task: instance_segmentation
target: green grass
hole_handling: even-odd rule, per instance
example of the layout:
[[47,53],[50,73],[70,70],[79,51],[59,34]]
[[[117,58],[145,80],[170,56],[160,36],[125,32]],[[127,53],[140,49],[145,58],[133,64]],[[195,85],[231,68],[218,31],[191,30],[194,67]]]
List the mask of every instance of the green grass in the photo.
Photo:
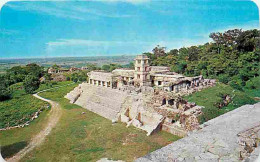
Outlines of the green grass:
[[[64,97],[64,95],[74,88],[76,84],[68,86],[39,94],[42,96],[50,99],[59,102],[62,107],[62,116],[58,124],[47,138],[44,144],[34,150],[25,156],[21,161],[96,161],[102,158],[107,158],[117,160],[133,161],[136,158],[145,155],[150,152],[160,148],[180,138],[165,132],[160,132],[157,134],[147,137],[145,132],[133,127],[127,128],[125,124],[119,123],[112,125],[111,121],[78,106],[70,103]],[[86,112],[86,114],[82,114],[82,112]]]
[[53,84],[40,84],[39,90],[38,88],[36,91],[37,92],[48,89],[57,87],[61,86],[65,86],[65,85],[73,83],[72,81],[65,81],[61,82],[50,82]]
[[[30,119],[29,116],[34,113],[40,108],[45,107],[49,104],[38,99],[29,94],[26,94],[22,87],[22,83],[18,83],[10,87],[13,91],[12,95],[12,99],[0,103],[1,121],[1,125],[6,125],[11,123],[14,125],[21,124],[25,122]],[[39,117],[31,122],[30,125],[23,128],[17,128],[0,132],[0,140],[1,152],[4,158],[10,157],[25,147],[26,147],[32,137],[35,135],[46,125],[49,109],[45,109],[40,115]],[[59,86],[64,86],[73,82],[59,82],[51,87],[42,83],[40,87],[37,91]]]
[[43,110],[47,108],[49,104],[38,99],[29,94],[26,94],[22,86],[22,83],[18,83],[9,87],[13,90],[12,97],[12,98],[8,100],[0,102],[0,128],[4,128],[10,126],[15,126],[20,124],[24,124],[25,122],[30,120],[33,114],[39,110]]
[[9,157],[10,157],[25,147],[26,147],[32,137],[38,133],[45,125],[47,121],[47,117],[48,115],[49,109],[44,111],[40,114],[40,117],[32,121],[29,126],[27,126],[23,128],[17,128],[9,130],[4,131],[0,131],[0,139],[1,153],[4,158]]
[[[203,113],[204,113],[200,118],[200,122],[202,123],[209,120],[214,118],[220,115],[246,104],[252,104],[256,103],[256,102],[252,96],[247,93],[249,92],[244,92],[237,90],[234,89],[228,85],[223,84],[221,83],[217,83],[217,85],[213,87],[205,89],[199,92],[190,95],[185,97],[189,102],[195,102],[197,105],[204,106]],[[217,108],[215,104],[216,103],[222,100],[221,98],[221,94],[227,94],[231,97],[233,102],[231,103],[227,106],[220,109]]]

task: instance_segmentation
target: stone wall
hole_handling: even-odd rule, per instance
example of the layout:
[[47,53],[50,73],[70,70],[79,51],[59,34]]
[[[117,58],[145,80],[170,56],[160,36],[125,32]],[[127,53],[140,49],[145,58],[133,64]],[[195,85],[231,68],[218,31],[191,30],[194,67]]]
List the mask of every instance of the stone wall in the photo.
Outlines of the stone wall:
[[245,105],[232,111],[218,117],[207,122],[202,125],[202,129],[192,133],[186,137],[181,139],[177,141],[136,160],[136,161],[140,162],[163,161],[182,162],[195,161],[228,162],[236,162],[244,160],[250,162],[255,162],[259,155],[260,151],[259,147],[260,129],[260,103],[253,105]]
[[101,81],[105,81],[107,82],[112,81],[112,76],[113,74],[108,72],[100,71],[92,71],[88,73],[89,79],[91,79]]

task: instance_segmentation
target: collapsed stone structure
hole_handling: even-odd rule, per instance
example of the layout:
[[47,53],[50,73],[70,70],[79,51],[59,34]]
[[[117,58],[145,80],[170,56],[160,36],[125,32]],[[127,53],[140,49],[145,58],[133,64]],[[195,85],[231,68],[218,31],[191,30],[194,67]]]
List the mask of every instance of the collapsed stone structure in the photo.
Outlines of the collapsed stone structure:
[[74,103],[90,110],[102,116],[111,120],[118,120],[127,123],[127,127],[131,125],[146,131],[148,135],[159,130],[163,130],[179,136],[185,136],[188,131],[197,129],[199,125],[198,121],[198,117],[202,112],[202,107],[198,106],[194,103],[189,103],[181,98],[181,96],[189,94],[210,86],[214,86],[216,80],[205,79],[201,76],[195,77],[187,77],[170,71],[169,67],[157,66],[150,66],[149,59],[146,55],[138,55],[135,60],[135,69],[117,69],[111,72],[97,71],[92,71],[88,73],[89,79],[87,83],[83,83],[65,96],[69,100]]
[[151,153],[143,157],[136,159],[137,162],[169,161],[174,162],[220,162],[237,162],[241,161],[246,162],[258,162],[260,159],[260,146],[259,148],[260,140],[260,102],[253,105],[245,105],[238,108],[206,122],[202,125],[200,130],[191,133],[187,136],[166,146]]

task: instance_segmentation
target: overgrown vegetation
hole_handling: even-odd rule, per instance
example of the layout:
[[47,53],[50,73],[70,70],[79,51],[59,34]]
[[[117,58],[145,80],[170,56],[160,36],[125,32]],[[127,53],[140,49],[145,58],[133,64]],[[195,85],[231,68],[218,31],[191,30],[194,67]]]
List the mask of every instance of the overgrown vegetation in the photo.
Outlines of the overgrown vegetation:
[[[188,101],[193,102],[194,102],[198,105],[203,106],[206,108],[202,109],[203,113],[204,114],[200,116],[200,123],[207,121],[234,109],[243,105],[248,104],[253,104],[256,102],[253,97],[250,96],[246,93],[242,91],[236,90],[230,86],[222,83],[218,83],[215,87],[208,88],[185,97]],[[227,96],[227,95],[231,97],[231,102],[226,105],[226,106],[222,107],[218,107],[219,103],[223,102],[223,96]]]
[[[185,47],[178,49],[173,49],[168,52],[164,51],[167,48],[158,46],[153,49],[153,53],[144,53],[151,58],[151,65],[171,66],[171,70],[188,76],[194,76],[203,75],[204,78],[216,79],[223,84],[219,84],[215,87],[204,90],[191,95],[185,98],[196,103],[197,105],[205,106],[204,113],[201,117],[201,123],[211,119],[245,104],[251,104],[255,103],[254,97],[260,97],[260,76],[259,78],[260,70],[259,71],[260,63],[260,30],[250,30],[244,31],[237,29],[222,32],[211,33],[208,37],[212,38],[213,42],[197,46]],[[232,103],[229,104],[220,109],[219,108],[226,104],[223,100],[223,96],[227,95],[232,96]]]
[[23,124],[31,119],[32,117],[37,111],[46,109],[47,108],[49,104],[38,99],[26,93],[23,87],[22,83],[17,83],[9,87],[12,91],[12,98],[13,99],[0,102],[0,128],[4,128],[14,126],[21,124]]
[[0,75],[0,101],[3,101],[11,98],[11,93],[12,93],[9,87],[10,86],[17,83],[24,82],[24,86],[27,93],[32,93],[37,89],[38,89],[40,82],[39,84],[39,79],[44,73],[44,69],[38,65],[36,64],[29,64],[25,66],[15,66],[10,69],[8,69],[6,73],[2,75]]
[[66,73],[62,74],[65,76],[67,81],[72,81],[76,83],[77,82],[83,82],[87,80],[87,73],[90,71],[78,71],[80,72]]
[[202,75],[206,78],[214,78],[218,80],[223,83],[228,84],[234,88],[239,90],[243,90],[243,87],[249,82],[248,84],[257,84],[257,80],[249,80],[253,78],[259,76],[260,56],[260,34],[259,30],[249,30],[245,31],[234,29],[221,33],[219,32],[210,34],[210,38],[212,38],[213,42],[202,45],[197,46],[185,47],[178,49],[173,49],[166,53],[165,51],[165,47],[158,46],[153,49],[153,53],[146,53],[151,59],[151,65],[158,65],[169,66],[173,71],[184,74],[188,76],[193,76]]

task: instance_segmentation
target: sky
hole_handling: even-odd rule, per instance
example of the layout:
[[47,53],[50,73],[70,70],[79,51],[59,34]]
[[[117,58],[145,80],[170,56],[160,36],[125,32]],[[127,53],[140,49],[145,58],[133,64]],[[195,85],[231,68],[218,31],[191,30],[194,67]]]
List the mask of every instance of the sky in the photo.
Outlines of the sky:
[[229,29],[240,28],[245,30],[250,29],[259,28],[259,12],[257,7],[251,0],[124,0],[91,0],[93,1],[49,2],[9,2],[4,5],[0,13],[0,58],[33,58],[40,57],[44,58],[49,57],[91,56],[135,55],[151,51],[156,45],[165,46],[167,50],[195,45],[203,44],[212,40],[208,37],[211,32],[225,31]]

